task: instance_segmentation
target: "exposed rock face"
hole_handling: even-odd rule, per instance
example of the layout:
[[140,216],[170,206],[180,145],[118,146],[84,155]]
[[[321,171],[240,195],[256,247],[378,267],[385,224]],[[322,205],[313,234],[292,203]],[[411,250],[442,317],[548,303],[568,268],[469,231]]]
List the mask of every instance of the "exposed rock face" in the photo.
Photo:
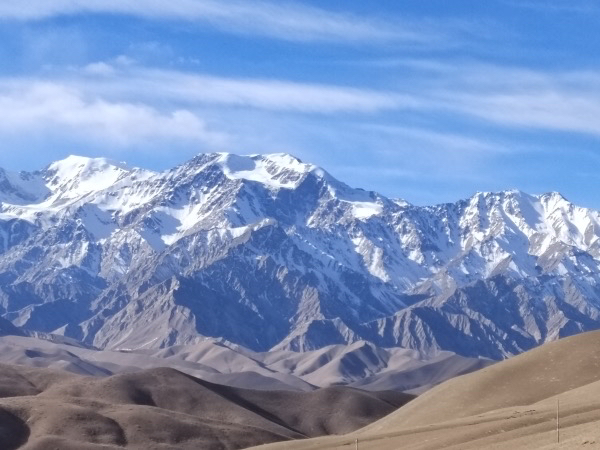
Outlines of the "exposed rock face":
[[282,349],[307,350],[329,345],[367,340],[379,346],[414,348],[426,354],[448,349],[463,355],[502,358],[565,335],[600,328],[600,213],[577,207],[555,192],[534,197],[518,191],[479,194],[456,203],[423,208],[345,185],[321,169],[284,154],[241,156],[229,154],[203,154],[172,170],[156,173],[101,159],[70,157],[38,172],[16,174],[0,171],[0,312],[14,324],[28,329],[63,334],[105,348],[157,348],[177,344],[191,344],[205,337],[222,338],[255,350]]

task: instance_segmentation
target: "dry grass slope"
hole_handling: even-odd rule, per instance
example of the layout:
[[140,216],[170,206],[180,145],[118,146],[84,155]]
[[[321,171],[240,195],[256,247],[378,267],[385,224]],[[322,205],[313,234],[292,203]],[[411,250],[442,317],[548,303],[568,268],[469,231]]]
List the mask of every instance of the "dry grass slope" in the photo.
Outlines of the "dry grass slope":
[[[342,437],[329,437],[289,443],[285,446],[274,444],[263,448],[312,449],[350,449],[349,445],[359,438],[360,450],[431,449],[483,449],[489,450],[542,449],[585,449],[600,448],[600,332],[591,332],[553,342],[508,360],[467,375],[450,380],[433,389],[386,417],[360,430]],[[556,413],[558,399],[561,413],[561,442],[557,444]]]

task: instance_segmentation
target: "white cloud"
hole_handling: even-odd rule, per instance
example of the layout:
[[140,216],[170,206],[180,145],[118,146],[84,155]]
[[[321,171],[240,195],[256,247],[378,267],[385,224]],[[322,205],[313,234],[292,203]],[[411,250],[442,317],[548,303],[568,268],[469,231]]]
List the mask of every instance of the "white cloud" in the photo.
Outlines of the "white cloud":
[[34,81],[0,81],[0,132],[7,133],[30,132],[59,132],[125,147],[142,142],[149,142],[156,139],[175,140],[184,140],[218,146],[224,145],[228,139],[225,135],[210,130],[204,121],[191,112],[184,109],[163,112],[147,105],[122,102],[112,102],[99,98],[90,98],[83,92],[57,83]]
[[353,42],[376,41],[401,41],[427,44],[435,41],[442,44],[449,39],[431,27],[411,24],[396,20],[392,23],[379,20],[369,20],[359,17],[325,10],[287,1],[281,2],[254,0],[138,0],[134,1],[112,0],[3,0],[0,4],[0,18],[24,20],[37,20],[62,15],[93,13],[116,13],[156,19],[172,19],[190,21],[201,21],[225,30],[236,33],[249,33],[297,41],[346,41]]
[[[341,113],[368,114],[399,108],[410,107],[412,100],[388,93],[335,86],[296,83],[274,80],[234,79],[142,68],[130,61],[97,62],[45,78],[0,78],[0,136],[38,136],[51,135],[59,139],[74,139],[81,142],[126,148],[139,147],[159,140],[166,143],[199,143],[210,149],[237,149],[241,142],[250,142],[253,138],[245,135],[258,132],[244,128],[244,123],[252,123],[252,118],[263,112],[272,119],[276,115],[286,116],[288,122],[294,120],[290,113],[329,115],[336,116]],[[259,134],[263,143],[268,140],[265,131],[275,125],[261,122]],[[271,148],[286,141],[278,138]],[[236,120],[231,119],[235,110],[239,113]]]

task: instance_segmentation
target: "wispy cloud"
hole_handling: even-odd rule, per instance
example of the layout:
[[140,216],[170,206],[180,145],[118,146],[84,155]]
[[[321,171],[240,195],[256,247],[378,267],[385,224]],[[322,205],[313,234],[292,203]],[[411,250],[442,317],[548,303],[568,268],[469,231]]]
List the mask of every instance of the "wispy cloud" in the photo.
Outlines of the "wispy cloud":
[[504,126],[582,133],[600,136],[600,124],[596,119],[600,114],[600,71],[589,70],[581,71],[537,71],[506,67],[480,66],[472,65],[454,73],[444,80],[441,86],[432,90],[434,102],[441,108],[475,117]]
[[139,0],[133,1],[111,0],[3,0],[0,4],[0,18],[23,20],[39,20],[61,15],[68,15],[92,13],[114,13],[154,19],[193,21],[201,21],[229,32],[240,33],[249,33],[297,41],[343,41],[347,42],[400,41],[416,44],[430,44],[433,40],[443,45],[449,38],[434,27],[397,20],[390,22],[380,19],[370,19],[331,11],[287,1],[280,2],[255,0],[169,0]]
[[416,100],[410,96],[392,92],[317,84],[291,82],[279,80],[231,78],[171,71],[131,67],[127,69],[118,76],[110,76],[111,67],[107,65],[96,64],[86,67],[85,72],[95,71],[98,76],[75,80],[77,84],[106,93],[143,98],[158,96],[162,99],[191,104],[211,104],[272,110],[330,114],[334,113],[355,112],[367,113],[402,108],[411,108],[417,106]]
[[420,143],[422,148],[436,148],[446,152],[455,151],[457,150],[463,153],[475,154],[486,153],[502,153],[507,152],[506,147],[493,142],[489,139],[483,139],[472,136],[467,136],[454,133],[437,131],[421,127],[421,128],[393,125],[365,124],[359,128],[380,134],[385,134],[404,142],[411,141]]

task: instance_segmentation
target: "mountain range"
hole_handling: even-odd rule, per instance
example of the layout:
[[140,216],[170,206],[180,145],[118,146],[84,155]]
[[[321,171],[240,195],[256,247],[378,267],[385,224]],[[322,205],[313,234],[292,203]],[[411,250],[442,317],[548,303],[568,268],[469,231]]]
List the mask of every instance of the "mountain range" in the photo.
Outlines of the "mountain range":
[[560,337],[600,328],[600,213],[573,204],[556,192],[533,196],[519,191],[480,193],[455,203],[421,206],[348,186],[320,168],[286,154],[240,156],[226,153],[202,154],[170,170],[155,172],[100,158],[68,157],[39,171],[15,173],[0,170],[0,314],[0,332],[13,335],[20,329],[62,335],[102,349],[125,350],[158,349],[175,345],[194,345],[208,340],[242,346],[254,351],[310,351],[337,344],[370,343],[376,348],[404,347],[431,356],[447,350],[463,356],[502,359]]

